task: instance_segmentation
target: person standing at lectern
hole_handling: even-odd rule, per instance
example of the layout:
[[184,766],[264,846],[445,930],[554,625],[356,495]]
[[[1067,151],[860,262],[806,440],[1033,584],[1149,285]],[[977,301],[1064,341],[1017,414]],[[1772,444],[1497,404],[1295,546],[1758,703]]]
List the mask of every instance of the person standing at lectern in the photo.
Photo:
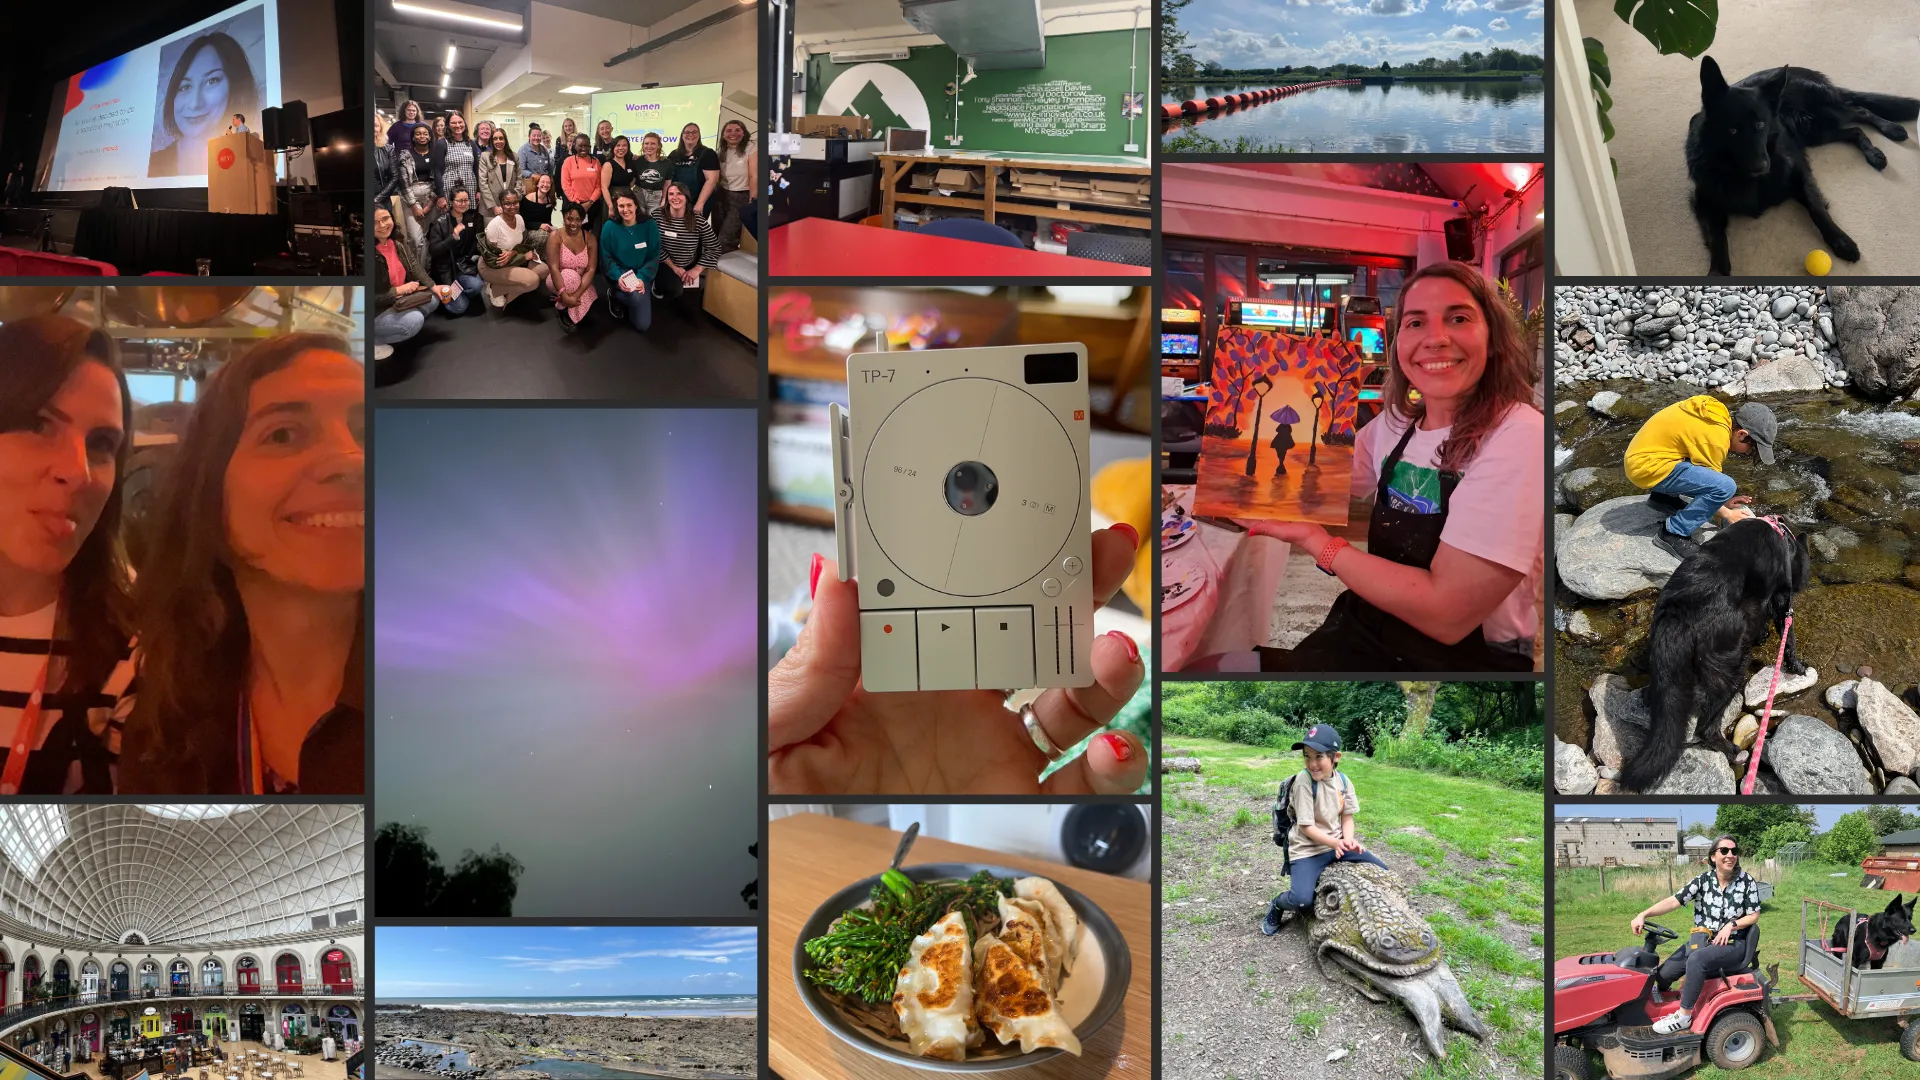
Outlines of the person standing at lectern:
[[250,128],[246,125],[243,114],[235,113],[232,118],[232,122],[227,126],[226,133],[230,135],[235,134],[250,133]]

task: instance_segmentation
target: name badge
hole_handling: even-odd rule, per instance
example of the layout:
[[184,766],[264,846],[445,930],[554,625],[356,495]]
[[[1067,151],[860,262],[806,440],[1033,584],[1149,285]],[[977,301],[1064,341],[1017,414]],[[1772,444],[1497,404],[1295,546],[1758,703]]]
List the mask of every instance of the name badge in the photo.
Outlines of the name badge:
[[679,233],[676,231],[664,231],[663,236],[667,238],[679,238]]

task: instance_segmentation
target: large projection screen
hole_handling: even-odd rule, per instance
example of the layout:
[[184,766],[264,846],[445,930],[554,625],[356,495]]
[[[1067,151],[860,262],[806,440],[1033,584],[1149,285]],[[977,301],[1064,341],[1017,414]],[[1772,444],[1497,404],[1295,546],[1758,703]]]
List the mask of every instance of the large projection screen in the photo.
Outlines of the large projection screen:
[[261,131],[261,107],[281,102],[279,27],[274,0],[246,1],[57,83],[35,187],[42,191],[83,191],[115,186],[139,188],[198,188],[206,186],[206,142],[225,133],[234,113],[242,113],[250,130]]
[[611,120],[615,137],[626,135],[632,143],[634,156],[640,156],[639,141],[644,134],[650,132],[662,135],[663,152],[672,152],[684,126],[689,122],[699,124],[703,142],[710,147],[718,144],[719,107],[723,88],[722,83],[705,83],[620,92],[594,93],[590,99],[591,119],[586,131],[590,136],[597,131],[600,120]]

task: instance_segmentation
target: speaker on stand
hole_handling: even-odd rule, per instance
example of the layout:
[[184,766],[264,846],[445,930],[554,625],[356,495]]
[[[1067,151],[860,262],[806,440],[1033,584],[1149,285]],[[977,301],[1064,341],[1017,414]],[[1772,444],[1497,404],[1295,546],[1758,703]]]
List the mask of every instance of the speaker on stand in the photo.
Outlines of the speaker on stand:
[[1448,260],[1472,262],[1476,260],[1476,247],[1474,235],[1474,220],[1470,218],[1458,218],[1445,221],[1443,227]]
[[263,108],[261,115],[261,137],[267,150],[276,151],[284,148],[281,140],[282,120],[282,109],[277,106]]

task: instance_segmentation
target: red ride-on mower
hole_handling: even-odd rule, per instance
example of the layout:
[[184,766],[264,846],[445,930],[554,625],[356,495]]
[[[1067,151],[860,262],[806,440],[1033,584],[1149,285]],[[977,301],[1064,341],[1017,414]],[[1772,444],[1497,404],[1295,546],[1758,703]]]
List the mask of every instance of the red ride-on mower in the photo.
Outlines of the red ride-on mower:
[[1657,923],[1646,922],[1644,946],[1562,959],[1555,964],[1555,1080],[1595,1080],[1588,1049],[1600,1053],[1607,1077],[1655,1080],[1675,1076],[1709,1059],[1722,1070],[1741,1070],[1760,1060],[1762,1036],[1777,1049],[1778,1043],[1769,1015],[1778,975],[1774,965],[1766,982],[1756,976],[1758,926],[1748,932],[1746,956],[1737,971],[1705,981],[1689,1029],[1660,1035],[1650,1025],[1680,1008],[1678,986],[1654,999],[1659,946],[1679,936]]

